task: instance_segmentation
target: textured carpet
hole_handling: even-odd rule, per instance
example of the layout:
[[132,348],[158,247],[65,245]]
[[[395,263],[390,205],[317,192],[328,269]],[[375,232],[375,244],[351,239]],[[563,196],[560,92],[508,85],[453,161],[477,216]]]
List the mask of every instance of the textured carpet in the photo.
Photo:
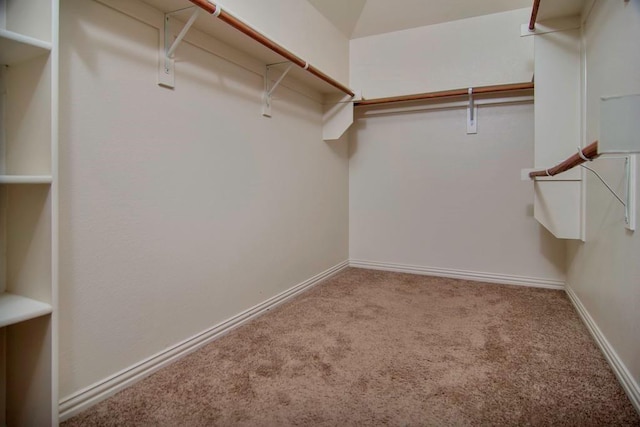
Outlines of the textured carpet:
[[573,425],[577,426],[640,425],[640,419],[564,292],[358,269],[349,269],[293,300],[65,422],[63,426],[122,425],[196,426],[201,425],[261,425],[265,426],[314,425]]

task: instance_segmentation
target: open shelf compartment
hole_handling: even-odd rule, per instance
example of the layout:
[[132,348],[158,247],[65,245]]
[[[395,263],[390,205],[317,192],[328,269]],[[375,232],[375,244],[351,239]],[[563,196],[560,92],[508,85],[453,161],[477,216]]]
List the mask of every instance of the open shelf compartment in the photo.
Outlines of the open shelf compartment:
[[48,54],[51,50],[51,43],[40,40],[4,29],[0,29],[0,64],[7,65],[13,65],[39,56]]
[[51,313],[52,309],[51,305],[38,301],[32,299],[9,293],[2,293],[0,296],[0,327],[3,327]]

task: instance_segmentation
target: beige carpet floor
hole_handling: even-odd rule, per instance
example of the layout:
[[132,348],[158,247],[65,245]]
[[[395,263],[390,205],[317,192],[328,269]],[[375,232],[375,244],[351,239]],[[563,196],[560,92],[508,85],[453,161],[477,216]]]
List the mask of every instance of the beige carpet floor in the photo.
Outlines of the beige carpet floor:
[[242,425],[246,426],[441,425],[570,425],[581,426],[640,425],[640,419],[564,292],[358,269],[349,269],[280,307],[65,422],[64,426],[118,425],[127,426],[163,426]]

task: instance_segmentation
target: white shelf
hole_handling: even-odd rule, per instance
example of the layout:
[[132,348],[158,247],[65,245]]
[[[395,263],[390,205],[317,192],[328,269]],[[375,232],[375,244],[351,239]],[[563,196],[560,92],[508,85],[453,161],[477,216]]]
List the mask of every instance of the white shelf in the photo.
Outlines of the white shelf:
[[[282,63],[286,59],[243,33],[218,19],[214,19],[210,14],[201,13],[193,27],[233,48],[238,50],[266,64]],[[343,94],[340,90],[321,79],[294,65],[290,71],[288,76],[324,94]],[[141,0],[145,3],[165,13],[189,7],[194,5],[184,0]],[[185,19],[189,14],[184,15],[176,15],[175,19],[180,20]]]
[[51,43],[40,40],[7,30],[0,29],[0,64],[11,65],[43,55],[47,54],[52,48]]
[[538,22],[552,19],[561,18],[579,15],[583,9],[586,2],[586,0],[565,0],[561,1],[541,1],[537,17]]
[[52,184],[52,176],[48,175],[0,175],[0,184]]
[[31,299],[8,293],[2,293],[0,296],[0,327],[6,326],[34,318],[51,313],[52,309],[51,305]]

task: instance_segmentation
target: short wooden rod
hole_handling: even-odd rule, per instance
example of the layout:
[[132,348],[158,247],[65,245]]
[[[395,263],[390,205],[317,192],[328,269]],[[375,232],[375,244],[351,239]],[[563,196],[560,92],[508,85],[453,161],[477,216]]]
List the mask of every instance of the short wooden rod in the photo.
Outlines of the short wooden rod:
[[[300,58],[282,46],[278,44],[232,15],[220,8],[218,18],[229,25],[288,60],[348,95],[353,97],[355,94],[352,90],[324,73],[306,61]],[[211,14],[215,14],[219,6],[206,0],[189,0],[194,4]]]
[[592,160],[599,157],[598,150],[598,141],[595,141],[583,149],[582,150],[582,157],[578,152],[561,163],[549,169],[530,172],[529,175],[530,178],[553,176],[571,169],[585,162],[585,159]]
[[541,0],[534,0],[533,5],[532,12],[528,28],[529,30],[530,31],[534,31],[536,22]]

